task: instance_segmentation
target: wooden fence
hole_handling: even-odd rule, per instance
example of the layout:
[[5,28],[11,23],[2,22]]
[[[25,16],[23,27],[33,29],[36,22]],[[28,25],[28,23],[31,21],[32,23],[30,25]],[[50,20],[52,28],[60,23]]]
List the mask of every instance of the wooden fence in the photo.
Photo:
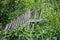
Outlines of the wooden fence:
[[[6,26],[5,30],[15,26],[18,25],[22,25],[30,27],[29,26],[30,22],[43,22],[47,20],[45,19],[36,19],[37,12],[35,8],[34,11],[33,15],[34,13],[34,17],[35,18],[31,19],[31,12],[32,11],[28,10],[23,14],[22,15],[17,17],[17,19],[11,20],[12,21],[8,24]],[[42,13],[43,10],[41,8],[40,13],[38,13],[39,16],[37,17],[40,17]],[[33,25],[33,27],[34,27],[34,26]]]
[[12,21],[8,24],[7,24],[5,29],[8,29],[17,25],[26,25],[30,17],[30,10],[27,11],[23,14],[22,15],[17,17],[17,19],[11,20]]

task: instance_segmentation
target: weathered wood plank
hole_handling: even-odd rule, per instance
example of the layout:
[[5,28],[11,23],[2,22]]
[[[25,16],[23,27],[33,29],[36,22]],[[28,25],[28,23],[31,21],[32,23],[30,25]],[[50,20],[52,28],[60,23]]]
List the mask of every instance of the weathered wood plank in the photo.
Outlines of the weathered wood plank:
[[46,22],[48,20],[46,19],[30,19],[29,22]]
[[[31,16],[30,9],[29,10],[25,12],[25,13],[20,16],[19,15],[16,19],[10,20],[12,21],[8,24],[7,24],[5,29],[8,29],[17,25],[23,25],[28,27],[29,28],[30,21],[31,22],[46,22],[46,19],[36,19],[36,13],[37,15],[36,11],[37,12],[35,8],[34,17],[33,19],[30,19]],[[40,12],[40,16],[42,13],[43,12]],[[34,29],[34,26],[33,27]]]
[[17,19],[11,20],[12,21],[8,24],[7,24],[5,29],[8,29],[17,25],[22,25],[26,23],[26,21],[28,25],[28,22],[27,22],[30,18],[30,10],[29,10],[25,12],[25,14],[20,15],[22,16],[17,17]]

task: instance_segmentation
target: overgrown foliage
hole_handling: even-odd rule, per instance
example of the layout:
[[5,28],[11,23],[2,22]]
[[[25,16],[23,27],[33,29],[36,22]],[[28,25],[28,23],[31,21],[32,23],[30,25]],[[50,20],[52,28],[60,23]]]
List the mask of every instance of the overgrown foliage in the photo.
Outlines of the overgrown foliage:
[[[5,0],[7,1],[3,0],[2,1],[0,0],[0,25],[4,25],[8,23],[11,19],[15,18],[20,15],[20,14],[28,9],[36,8],[38,12],[38,10],[39,10],[44,6],[44,10],[42,16],[41,14],[41,18],[46,18],[47,20],[47,22],[43,23],[37,23],[37,22],[33,24],[35,24],[34,27],[35,27],[33,31],[30,27],[29,31],[26,27],[20,26],[17,25],[13,30],[14,31],[8,30],[6,30],[0,31],[0,35],[1,33],[0,38],[2,40],[28,40],[26,39],[33,40],[31,39],[38,40],[42,40],[44,39],[45,40],[60,40],[60,10],[59,5],[60,7],[59,3],[60,2],[60,1],[58,0],[56,1],[56,0],[45,0],[47,1],[41,0],[36,1],[38,0],[33,1],[35,0]],[[43,37],[43,39],[42,39],[42,35]],[[59,2],[56,2],[58,1],[59,1]],[[45,3],[46,4],[44,4],[44,3]],[[20,38],[20,36],[21,36],[21,37]]]
[[10,19],[11,21],[14,17],[15,18],[21,14],[25,12],[23,11],[26,11],[29,7],[30,9],[31,4],[32,6],[33,0],[32,1],[30,0],[29,1],[25,0],[0,0],[0,25],[4,25],[3,26],[7,24],[9,21],[10,23]]
[[[45,40],[60,40],[60,36],[59,32],[60,34],[59,30],[55,29],[57,28],[50,28],[54,26],[48,25],[47,26],[47,22],[44,26],[43,24],[45,23],[40,23],[41,26],[38,26],[34,28],[36,29],[32,30],[32,28],[28,29],[28,28],[24,26],[20,26],[18,25],[14,27],[12,31],[10,30],[6,30],[0,31],[0,40],[42,40],[44,39]],[[42,35],[43,37],[43,39],[42,39]],[[45,25],[46,25],[46,26],[45,27]]]

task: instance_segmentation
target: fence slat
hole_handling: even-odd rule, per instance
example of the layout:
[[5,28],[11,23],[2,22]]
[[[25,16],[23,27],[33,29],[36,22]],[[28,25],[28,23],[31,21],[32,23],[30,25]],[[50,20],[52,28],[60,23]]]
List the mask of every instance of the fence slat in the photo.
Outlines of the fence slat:
[[[18,24],[19,25],[23,25],[24,24],[29,20],[30,16],[30,10],[27,11],[23,14],[20,16],[16,18],[18,19],[10,20],[12,21],[8,24],[7,24],[5,29],[8,29],[17,25]],[[27,24],[28,24],[28,23],[27,22]]]

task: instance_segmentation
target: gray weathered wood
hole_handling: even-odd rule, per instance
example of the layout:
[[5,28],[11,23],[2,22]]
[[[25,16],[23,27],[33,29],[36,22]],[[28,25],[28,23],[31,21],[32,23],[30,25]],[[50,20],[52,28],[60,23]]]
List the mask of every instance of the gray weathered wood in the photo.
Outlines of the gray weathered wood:
[[46,22],[47,19],[31,19],[28,21],[33,22]]
[[20,25],[22,25],[26,23],[27,21],[27,25],[28,24],[27,20],[28,21],[30,17],[30,10],[29,10],[27,11],[25,12],[27,13],[20,15],[22,16],[17,17],[17,19],[11,20],[12,21],[8,24],[6,26],[5,30],[15,26],[19,24]]
[[[16,26],[16,25],[24,25],[24,26],[27,26],[27,28],[29,28],[29,24],[30,24],[30,22],[45,22],[46,21],[46,19],[36,19],[36,15],[38,14],[36,13],[37,12],[36,9],[34,9],[34,19],[30,19],[31,16],[30,9],[25,12],[25,13],[17,17],[16,19],[13,19],[13,20],[12,19],[10,23],[6,25],[5,31],[7,29],[11,28],[12,27]],[[40,13],[41,16],[42,12]],[[43,11],[41,10],[41,11]]]
[[36,8],[34,8],[34,19],[36,19],[36,17],[37,13]]

